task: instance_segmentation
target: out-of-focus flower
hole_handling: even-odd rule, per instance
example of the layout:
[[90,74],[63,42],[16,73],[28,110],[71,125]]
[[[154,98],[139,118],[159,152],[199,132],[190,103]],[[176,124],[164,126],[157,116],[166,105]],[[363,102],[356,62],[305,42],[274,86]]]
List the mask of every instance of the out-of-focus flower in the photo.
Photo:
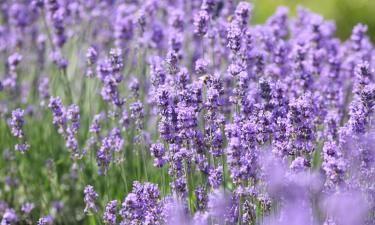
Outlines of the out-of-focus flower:
[[98,197],[98,195],[94,190],[93,186],[89,185],[87,185],[84,190],[84,201],[86,205],[84,211],[86,213],[92,212],[95,213],[98,211],[98,207],[96,202]]
[[116,224],[117,208],[117,200],[113,200],[108,203],[105,209],[105,212],[103,216],[103,220],[105,224],[114,225]]

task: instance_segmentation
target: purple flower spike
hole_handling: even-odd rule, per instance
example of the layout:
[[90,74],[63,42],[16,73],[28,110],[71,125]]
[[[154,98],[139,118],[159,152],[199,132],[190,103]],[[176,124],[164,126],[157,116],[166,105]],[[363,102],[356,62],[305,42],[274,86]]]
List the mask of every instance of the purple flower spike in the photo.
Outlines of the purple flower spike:
[[10,121],[11,131],[14,136],[19,138],[23,138],[24,137],[24,133],[22,129],[25,123],[23,118],[24,116],[24,110],[23,110],[19,108],[13,111],[12,112],[12,117]]
[[154,166],[159,167],[163,167],[163,166],[166,162],[166,160],[164,156],[165,154],[165,150],[164,146],[160,143],[156,143],[151,146],[150,151],[152,156],[155,157],[154,164]]
[[118,203],[117,200],[113,200],[108,203],[105,209],[104,215],[103,216],[103,220],[105,224],[112,225],[116,225],[116,221],[117,207]]
[[23,204],[21,208],[22,213],[24,213],[24,215],[28,216],[34,208],[36,206],[32,203],[28,203],[28,202],[24,204]]
[[208,31],[209,15],[206,10],[200,10],[194,17],[194,26],[195,28],[194,33],[195,33],[200,36],[204,36],[207,32]]
[[38,221],[38,225],[53,225],[54,221],[53,217],[49,215],[47,216],[45,216],[39,219]]
[[98,195],[94,190],[93,186],[89,185],[87,185],[84,190],[84,201],[86,205],[86,206],[84,210],[85,213],[91,212],[95,213],[98,211],[98,207],[96,204],[96,200],[97,202]]
[[122,207],[120,211],[120,214],[122,218],[121,225],[130,224],[153,224],[157,225],[162,224],[162,208],[159,202],[160,193],[159,192],[158,186],[150,183],[144,183],[143,185],[136,180],[133,185],[133,191],[127,196],[122,204]]
[[7,208],[4,213],[2,217],[1,224],[2,225],[9,225],[16,224],[19,220],[19,219],[14,209],[10,208]]

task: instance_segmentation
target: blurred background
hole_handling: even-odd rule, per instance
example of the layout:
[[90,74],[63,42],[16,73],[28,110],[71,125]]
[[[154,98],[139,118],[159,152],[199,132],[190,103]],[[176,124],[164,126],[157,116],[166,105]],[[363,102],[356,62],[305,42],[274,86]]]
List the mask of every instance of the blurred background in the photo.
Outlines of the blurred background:
[[255,5],[254,12],[253,22],[258,23],[263,23],[269,16],[273,14],[278,6],[284,5],[289,7],[291,15],[295,15],[297,6],[300,5],[308,8],[314,12],[321,14],[325,18],[335,20],[337,27],[337,35],[342,39],[348,38],[354,25],[358,23],[363,23],[368,25],[370,35],[373,43],[375,43],[375,0],[248,0]]

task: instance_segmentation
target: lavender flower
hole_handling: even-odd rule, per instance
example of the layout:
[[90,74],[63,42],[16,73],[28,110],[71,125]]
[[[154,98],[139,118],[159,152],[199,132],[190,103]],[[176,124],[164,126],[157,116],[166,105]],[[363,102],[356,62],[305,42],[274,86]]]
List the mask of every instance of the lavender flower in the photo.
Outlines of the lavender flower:
[[91,212],[95,213],[98,211],[98,207],[96,204],[96,200],[97,202],[98,195],[94,190],[93,186],[89,185],[87,185],[84,190],[84,195],[85,193],[84,199],[84,203],[85,201],[86,206],[84,210],[85,213]]
[[143,123],[142,121],[144,117],[144,111],[143,104],[139,101],[136,102],[132,103],[131,104],[129,108],[130,108],[130,113],[131,111],[130,117],[135,120],[135,122],[136,126],[140,129],[142,129],[143,125]]
[[14,209],[10,208],[7,208],[4,213],[1,221],[1,225],[7,225],[16,224],[19,220],[19,219]]
[[34,208],[35,207],[34,203],[32,203],[26,202],[28,203],[24,203],[21,208],[21,210],[24,215],[28,216]]
[[38,225],[52,225],[54,222],[54,220],[52,216],[48,215],[49,216],[45,216],[39,219],[38,221]]
[[104,215],[103,216],[103,220],[105,224],[114,225],[116,224],[117,205],[117,200],[112,200],[114,201],[111,201],[107,204]]
[[182,105],[179,105],[177,109],[177,127],[179,134],[180,138],[187,139],[192,138],[194,135],[194,130],[197,125],[197,118],[196,113],[193,107],[186,107]]
[[122,218],[121,225],[130,224],[137,224],[141,223],[148,224],[162,224],[161,216],[162,208],[158,200],[160,195],[157,185],[146,183],[142,184],[136,181],[133,185],[133,191],[127,196],[122,204],[122,207],[120,211],[120,214]]
[[249,19],[250,15],[252,12],[252,5],[250,3],[246,2],[240,2],[237,6],[236,10],[235,11],[235,15],[237,20],[241,21],[241,24],[244,26],[246,26]]
[[89,47],[86,54],[86,59],[88,67],[87,69],[86,76],[91,77],[93,77],[94,76],[94,72],[92,67],[97,63],[98,58],[98,54],[97,50],[93,47]]
[[9,124],[11,128],[11,131],[14,136],[19,138],[23,138],[24,137],[24,133],[22,129],[25,123],[23,118],[24,116],[24,110],[23,110],[19,108],[13,111],[12,112],[12,117]]
[[352,44],[352,48],[354,51],[358,51],[361,50],[363,46],[363,42],[365,38],[366,32],[367,34],[368,27],[365,25],[361,24],[357,24],[353,29],[352,34],[350,38],[350,40]]
[[17,66],[21,61],[23,57],[19,53],[15,53],[13,54],[8,57],[7,64],[9,68],[11,71],[15,71],[15,70]]
[[98,134],[101,130],[100,122],[103,120],[104,114],[102,113],[98,113],[100,114],[95,115],[92,123],[89,129],[90,132]]
[[46,101],[50,98],[49,87],[49,78],[46,76],[42,76],[40,79],[38,88],[40,100],[41,101],[41,105],[44,106]]
[[64,132],[64,128],[66,124],[67,120],[65,107],[64,107],[60,98],[58,97],[51,97],[49,103],[48,107],[52,110],[53,118],[53,124],[59,127],[59,133],[63,133]]
[[206,190],[202,187],[198,187],[197,189],[196,187],[195,193],[197,206],[199,210],[205,210],[207,206],[208,198]]
[[242,216],[242,223],[247,224],[251,223],[251,221],[254,221],[256,216],[256,206],[252,203],[248,201],[245,201],[243,207],[244,212]]
[[[237,21],[233,21],[229,26],[228,28],[227,37],[228,42],[227,47],[229,47],[232,51],[236,53],[240,50],[241,46],[242,39],[242,31],[240,25]],[[231,70],[233,69],[235,68],[231,68]]]
[[210,173],[209,176],[208,181],[211,187],[215,189],[219,187],[220,187],[221,183],[222,183],[223,175],[223,167],[221,166],[216,167],[218,168],[212,169],[211,168]]
[[113,156],[112,155],[112,142],[110,138],[108,137],[107,137],[103,139],[102,144],[99,150],[97,151],[96,156],[96,160],[99,167],[100,168],[99,173],[100,174],[105,174],[109,165],[112,160]]
[[24,140],[24,133],[23,129],[24,123],[25,123],[23,118],[24,114],[24,110],[18,108],[17,110],[12,111],[12,117],[9,122],[9,126],[11,127],[11,132],[14,136],[18,138],[23,139],[23,143],[17,144],[15,146],[15,150],[20,151],[18,152],[25,153],[30,147],[30,145],[26,142]]
[[96,47],[89,47],[86,54],[87,64],[90,66],[96,63],[98,58],[98,53],[96,49],[94,48]]
[[69,106],[67,110],[67,119],[70,120],[72,126],[71,128],[73,132],[75,134],[80,126],[80,119],[79,108],[78,106],[73,104],[74,105]]
[[208,65],[209,65],[208,61],[204,59],[198,59],[195,64],[195,70],[197,74],[202,75],[206,74],[208,69]]
[[31,146],[27,143],[23,143],[19,144],[16,144],[15,146],[15,150],[20,151],[18,152],[25,153],[30,147]]
[[109,75],[104,78],[104,85],[100,93],[104,101],[111,101],[114,105],[118,106],[122,106],[124,104],[124,100],[120,98],[118,88],[119,83],[116,77]]
[[155,157],[154,164],[154,166],[159,167],[163,167],[166,162],[165,156],[165,151],[164,146],[160,143],[156,143],[151,146],[150,151],[152,156]]
[[52,52],[52,57],[51,55],[52,60],[56,65],[59,69],[64,70],[67,68],[68,64],[68,60],[63,57],[61,52],[59,50],[55,50],[57,51]]
[[290,109],[287,117],[288,119],[288,126],[286,131],[289,138],[290,143],[292,146],[293,152],[290,152],[290,154],[299,154],[303,152],[311,153],[315,149],[313,144],[315,129],[313,125],[314,114],[314,109],[311,104],[309,95],[304,95],[289,104]]
[[182,10],[176,9],[171,12],[171,15],[169,19],[169,23],[172,27],[178,31],[183,31],[184,27],[184,12]]
[[209,15],[206,10],[200,10],[194,17],[194,26],[195,28],[194,33],[195,33],[200,36],[204,36],[207,32],[208,31]]
[[323,162],[322,167],[325,172],[327,177],[326,180],[326,186],[331,188],[333,187],[342,185],[344,178],[345,166],[346,166],[339,148],[334,142],[326,142],[323,148]]
[[372,75],[373,71],[370,68],[369,62],[365,61],[360,63],[355,67],[356,84],[355,89],[355,93],[360,94],[360,93],[366,85],[370,84],[371,80],[373,79]]

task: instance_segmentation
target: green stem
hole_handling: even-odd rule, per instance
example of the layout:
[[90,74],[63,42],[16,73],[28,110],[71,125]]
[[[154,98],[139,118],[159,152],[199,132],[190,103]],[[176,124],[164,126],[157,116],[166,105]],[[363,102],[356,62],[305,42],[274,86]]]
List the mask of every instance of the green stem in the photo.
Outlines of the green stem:
[[223,154],[221,158],[222,158],[222,164],[223,172],[222,170],[223,176],[223,188],[225,192],[226,187],[225,172],[225,155]]
[[143,153],[143,149],[141,148],[139,149],[142,163],[145,175],[146,181],[148,181],[147,165],[145,159],[145,157]]
[[64,90],[65,96],[66,96],[68,100],[68,104],[72,104],[73,103],[73,99],[72,92],[69,82],[66,69],[61,70],[62,72],[62,77],[64,85]]

